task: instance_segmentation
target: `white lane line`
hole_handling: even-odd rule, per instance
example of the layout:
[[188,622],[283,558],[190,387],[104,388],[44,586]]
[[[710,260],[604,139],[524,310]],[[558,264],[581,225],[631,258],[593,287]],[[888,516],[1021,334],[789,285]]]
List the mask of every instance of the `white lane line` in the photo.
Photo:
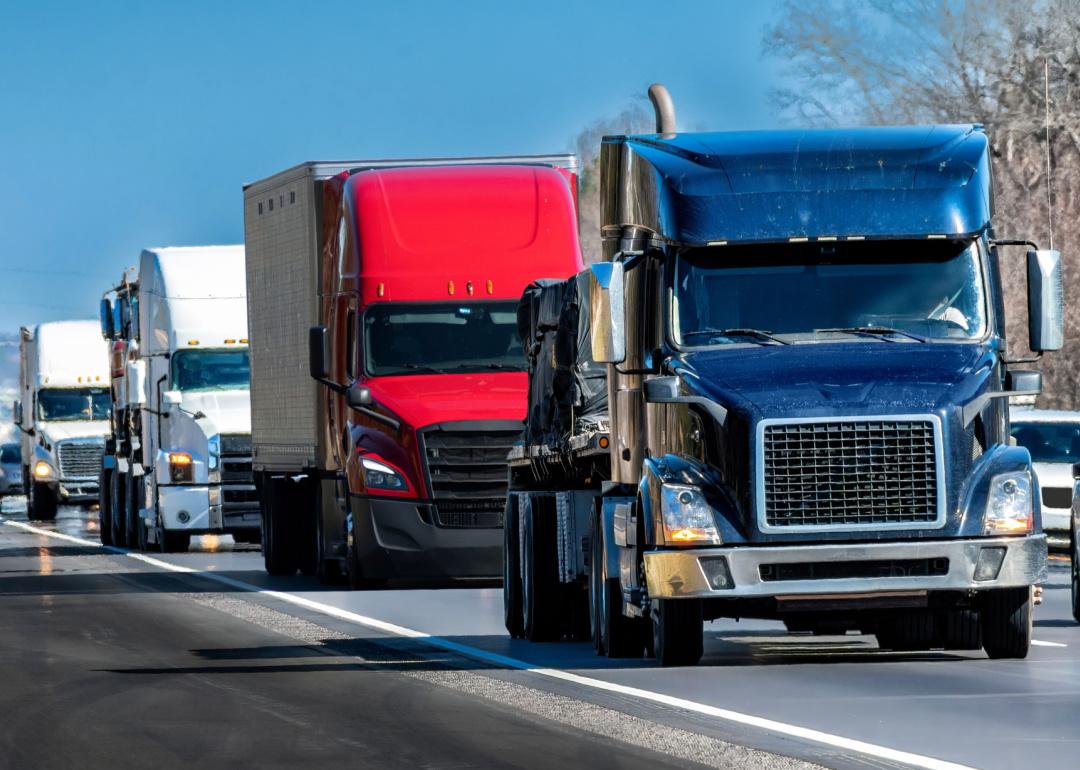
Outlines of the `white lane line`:
[[199,570],[163,561],[150,556],[39,528],[22,522],[5,520],[3,524],[41,535],[89,546],[97,546],[108,552],[127,556],[150,565],[173,572],[193,574],[234,588],[259,594],[343,620],[394,635],[422,641],[438,648],[458,653],[469,658],[598,690],[630,697],[840,749],[929,770],[975,770],[969,766],[891,748],[766,718],[734,711],[665,694],[614,683],[561,670],[536,666],[527,662],[328,605],[288,593],[263,588],[212,572]]
[[1064,643],[1055,642],[1038,640],[1032,640],[1031,643],[1034,646],[1038,646],[1060,648],[1064,648],[1069,646]]

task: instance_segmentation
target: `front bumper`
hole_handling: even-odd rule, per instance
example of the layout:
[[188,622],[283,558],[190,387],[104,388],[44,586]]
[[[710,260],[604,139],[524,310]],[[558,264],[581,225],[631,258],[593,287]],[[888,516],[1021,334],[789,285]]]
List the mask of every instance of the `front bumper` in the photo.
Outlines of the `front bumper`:
[[[880,543],[713,548],[645,552],[644,556],[648,589],[650,598],[735,598],[833,594],[863,594],[868,592],[977,590],[993,588],[1027,586],[1042,582],[1046,576],[1047,540],[1044,533],[1025,537],[987,538],[959,540],[887,542]],[[944,568],[942,560],[948,560],[943,574],[923,575],[904,574],[903,566],[895,565],[887,576],[808,579],[763,579],[763,573],[776,576],[778,565],[784,565],[788,574],[806,574],[798,565],[826,564],[843,568],[845,563],[872,563],[886,565],[897,562],[913,563],[924,559]],[[976,581],[973,576],[982,551],[987,548],[1005,548],[1004,558],[995,579]],[[726,558],[733,588],[714,589],[710,583],[701,559],[713,559]]]
[[435,526],[429,511],[431,506],[421,503],[353,496],[351,502],[354,541],[365,578],[429,578],[494,577],[502,574],[502,528],[448,528]]
[[[180,485],[168,486],[162,485],[157,487],[157,506],[164,529],[194,533],[207,533],[234,532],[242,530],[257,530],[260,525],[260,517],[257,505],[230,506],[226,499],[224,487],[216,485]],[[147,522],[148,526],[154,526],[153,511],[147,511],[151,518]]]
[[64,503],[74,503],[97,502],[99,495],[99,483],[96,479],[65,479],[42,482],[35,481],[34,483],[43,483],[54,491]]
[[1044,531],[1051,531],[1068,533],[1070,526],[1070,522],[1072,513],[1070,508],[1056,508],[1050,507],[1044,504],[1041,509],[1042,523]]

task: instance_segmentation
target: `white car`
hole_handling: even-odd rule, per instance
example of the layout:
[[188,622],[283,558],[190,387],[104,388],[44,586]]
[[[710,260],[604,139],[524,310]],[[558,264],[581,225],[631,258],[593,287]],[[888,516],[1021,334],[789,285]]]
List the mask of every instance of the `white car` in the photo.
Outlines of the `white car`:
[[1042,496],[1042,523],[1052,545],[1064,548],[1068,546],[1074,490],[1073,465],[1080,462],[1080,412],[1025,408],[1021,409],[1013,408],[1010,413],[1011,433],[1017,444],[1029,449]]

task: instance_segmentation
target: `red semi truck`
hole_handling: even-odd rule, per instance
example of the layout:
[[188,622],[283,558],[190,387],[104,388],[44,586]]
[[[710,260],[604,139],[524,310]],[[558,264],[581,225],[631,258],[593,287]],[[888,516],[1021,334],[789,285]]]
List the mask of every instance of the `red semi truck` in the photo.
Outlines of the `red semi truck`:
[[351,587],[369,587],[391,578],[495,577],[501,573],[502,521],[507,485],[507,452],[520,435],[526,408],[526,359],[517,336],[516,306],[524,288],[537,277],[570,276],[582,268],[577,231],[576,158],[565,156],[304,163],[244,188],[250,340],[253,471],[259,493],[266,570],[277,576],[300,570],[328,582],[347,576]]

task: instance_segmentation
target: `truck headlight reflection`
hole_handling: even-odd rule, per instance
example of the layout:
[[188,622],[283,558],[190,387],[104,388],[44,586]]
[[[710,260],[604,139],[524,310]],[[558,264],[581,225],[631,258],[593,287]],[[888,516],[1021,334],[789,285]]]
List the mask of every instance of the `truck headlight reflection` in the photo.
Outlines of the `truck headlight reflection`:
[[685,485],[664,484],[661,489],[661,509],[665,542],[670,545],[716,545],[722,542],[716,526],[713,511],[697,488]]

